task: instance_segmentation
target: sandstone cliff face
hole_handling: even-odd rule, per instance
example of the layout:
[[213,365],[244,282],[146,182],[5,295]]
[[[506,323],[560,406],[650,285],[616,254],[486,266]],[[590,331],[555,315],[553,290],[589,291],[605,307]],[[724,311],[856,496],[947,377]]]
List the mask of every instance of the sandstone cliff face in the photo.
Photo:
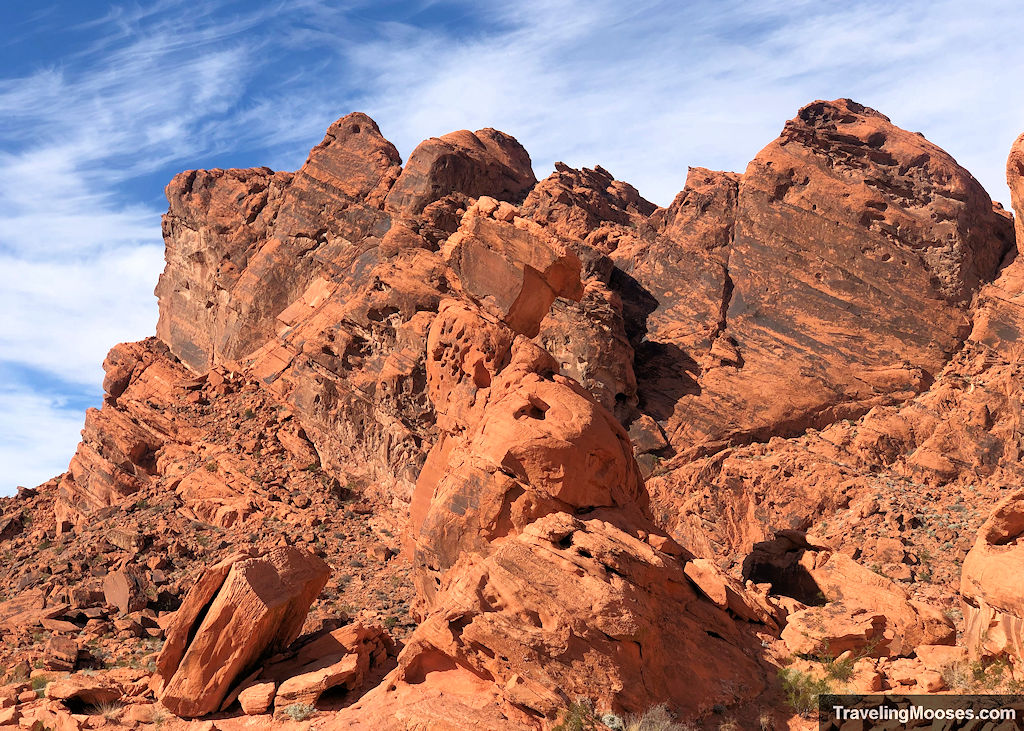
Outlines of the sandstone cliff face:
[[[995,212],[983,188],[945,153],[921,137],[895,127],[879,113],[846,100],[810,104],[752,161],[741,178],[692,170],[687,187],[670,209],[655,219],[666,241],[627,251],[631,261],[621,265],[649,299],[647,319],[632,323],[643,335],[644,369],[639,375],[642,407],[664,424],[675,451],[695,453],[724,443],[784,436],[866,412],[871,406],[902,402],[927,386],[971,330],[965,306],[981,283],[991,279],[1013,240],[1009,220]],[[676,267],[665,264],[664,249],[678,248]]]
[[[560,169],[536,187],[525,150],[494,130],[458,133],[422,143],[400,174],[397,159],[372,122],[356,114],[337,122],[294,179],[265,171],[189,173],[169,187],[168,268],[161,281],[161,336],[178,356],[195,367],[242,358],[273,389],[308,415],[308,429],[321,454],[363,463],[371,476],[406,500],[435,436],[424,391],[423,341],[427,321],[453,285],[470,297],[487,286],[501,315],[536,322],[541,344],[627,426],[642,414],[653,418],[670,445],[659,456],[716,451],[726,444],[794,433],[908,399],[928,385],[971,329],[964,307],[981,281],[990,278],[1013,238],[1008,219],[996,213],[978,183],[941,150],[870,109],[843,100],[810,105],[738,176],[695,169],[674,205],[659,211],[605,171]],[[527,262],[523,282],[515,283],[515,262],[488,254],[487,237],[503,240],[523,257],[537,239],[551,239],[580,257],[584,284],[580,292],[559,292],[557,262]],[[524,202],[463,219],[471,198],[482,194]],[[243,182],[260,191],[257,201],[225,210],[213,190],[249,201]],[[213,272],[197,262],[216,256],[239,260]],[[212,177],[210,193],[191,193],[192,181]],[[543,298],[533,292],[544,279],[556,286]]]
[[[952,658],[961,586],[967,636],[981,655],[1020,651],[1020,612],[997,568],[1013,564],[1018,507],[1007,496],[1020,482],[1024,265],[1015,259],[1014,222],[946,152],[854,101],[840,100],[806,106],[741,174],[691,168],[684,189],[668,208],[658,208],[602,168],[575,170],[562,164],[538,183],[524,148],[495,129],[455,132],[420,144],[405,165],[370,118],[356,113],[335,122],[299,171],[221,170],[183,172],[169,184],[158,338],[113,348],[105,364],[105,406],[87,414],[83,440],[65,476],[46,493],[61,541],[76,541],[155,496],[166,496],[182,533],[211,525],[224,536],[217,553],[286,524],[309,530],[277,533],[331,560],[361,520],[394,541],[371,550],[381,571],[360,577],[380,604],[384,578],[411,595],[404,647],[385,669],[386,635],[355,632],[337,659],[273,660],[240,685],[194,670],[216,693],[181,712],[196,716],[238,699],[255,713],[324,694],[331,683],[349,693],[335,721],[356,728],[547,728],[577,696],[620,715],[665,702],[688,719],[778,702],[768,678],[783,661],[819,673],[823,656],[843,645],[857,660],[857,689],[933,690],[943,683],[935,657]],[[124,562],[112,572],[110,596],[136,615],[154,574]],[[1015,207],[1024,203],[1020,139],[1007,166]],[[0,540],[25,528],[12,516],[0,524]],[[281,662],[304,669],[286,689]],[[153,544],[128,535],[115,539],[134,551]],[[50,577],[60,597],[79,590]],[[325,625],[317,638],[340,642]],[[30,610],[46,614],[46,594]]]
[[310,284],[319,268],[316,251],[328,246],[350,258],[366,237],[382,235],[388,228],[387,217],[380,212],[385,194],[398,176],[401,161],[395,148],[381,136],[376,124],[363,114],[351,114],[335,123],[296,174],[276,174],[266,169],[238,171],[191,171],[177,176],[166,188],[170,209],[164,220],[168,264],[156,291],[162,307],[157,333],[187,365],[198,370],[250,353],[274,333],[274,318]]
[[[926,381],[927,390],[899,405],[877,405],[859,420],[842,419],[794,438],[725,449],[694,460],[677,459],[648,482],[655,509],[693,551],[727,556],[746,552],[781,529],[810,529],[823,516],[838,515],[839,521],[816,529],[839,545],[857,546],[854,555],[903,572],[876,544],[895,532],[901,542],[917,544],[917,551],[963,560],[981,524],[1008,488],[1020,481],[1021,425],[1019,391],[1021,387],[1020,355],[1022,264],[1012,249],[993,280],[979,289],[969,311],[972,327],[959,351]],[[1012,153],[1007,173],[1016,197],[1020,180]],[[947,564],[941,567],[943,582],[959,583],[959,570]],[[992,214],[1008,230],[1012,218],[997,207]],[[932,574],[921,567],[913,573]],[[921,333],[934,332],[922,324]]]
[[365,465],[365,471],[407,497],[423,459],[431,418],[423,391],[423,340],[427,321],[450,284],[435,250],[438,239],[452,233],[470,195],[518,196],[534,182],[528,154],[511,138],[493,130],[455,133],[421,144],[403,170],[396,151],[366,115],[352,114],[336,122],[295,175],[255,171],[196,171],[178,176],[167,189],[171,207],[163,223],[168,242],[167,267],[156,290],[162,306],[158,334],[187,365],[200,370],[215,364],[245,362],[278,396],[300,407],[320,453],[339,468],[346,463]]

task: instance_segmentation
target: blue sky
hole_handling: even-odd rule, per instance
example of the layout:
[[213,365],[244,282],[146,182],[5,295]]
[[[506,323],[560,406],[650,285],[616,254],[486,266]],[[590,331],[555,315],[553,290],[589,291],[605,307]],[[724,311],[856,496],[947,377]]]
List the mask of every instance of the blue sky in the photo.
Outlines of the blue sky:
[[557,159],[575,166],[600,164],[659,204],[667,204],[683,184],[688,164],[739,171],[811,99],[851,96],[943,146],[979,178],[996,200],[1008,201],[1002,170],[1010,143],[1024,128],[1024,45],[1018,41],[1024,12],[1016,2],[834,2],[709,0],[705,2],[380,2],[173,0],[127,4],[79,1],[0,3],[0,332],[0,495],[63,472],[74,450],[86,406],[100,404],[101,361],[111,344],[152,334],[157,314],[152,291],[163,262],[158,218],[166,206],[161,189],[175,172],[189,168],[263,165],[295,170],[332,120],[356,109],[370,114],[405,157],[420,139],[462,128],[496,127],[514,135],[530,150],[538,177],[547,175]]

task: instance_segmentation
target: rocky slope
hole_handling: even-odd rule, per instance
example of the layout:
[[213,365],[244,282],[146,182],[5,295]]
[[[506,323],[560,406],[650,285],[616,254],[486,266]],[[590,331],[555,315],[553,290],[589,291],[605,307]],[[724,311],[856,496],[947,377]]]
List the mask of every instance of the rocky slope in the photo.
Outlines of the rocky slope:
[[[1022,277],[1012,218],[943,150],[854,101],[810,103],[740,174],[693,168],[673,205],[659,209],[603,169],[557,169],[537,182],[527,153],[512,137],[491,129],[458,132],[422,142],[405,163],[369,117],[353,113],[335,123],[295,174],[260,169],[187,171],[169,183],[157,338],[115,347],[105,361],[104,408],[87,412],[83,439],[65,476],[3,502],[0,628],[7,686],[0,690],[0,721],[62,727],[178,725],[203,717],[224,728],[304,722],[318,728],[547,729],[571,718],[591,726],[649,712],[704,727],[804,727],[793,689],[816,678],[836,689],[937,691],[1016,686],[1022,652],[1018,541],[1024,521],[1020,498]],[[1007,164],[1014,207],[1024,204],[1024,137]]]

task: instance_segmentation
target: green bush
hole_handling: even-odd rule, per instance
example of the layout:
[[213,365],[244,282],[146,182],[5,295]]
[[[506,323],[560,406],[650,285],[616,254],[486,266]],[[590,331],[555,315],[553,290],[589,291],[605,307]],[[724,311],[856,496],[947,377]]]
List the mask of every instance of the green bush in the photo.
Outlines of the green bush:
[[31,679],[31,688],[36,692],[38,697],[42,698],[45,694],[45,690],[50,681],[49,677],[43,676],[36,676]]
[[594,731],[605,728],[596,716],[591,702],[586,699],[578,699],[567,707],[559,717],[559,723],[553,727],[551,731]]
[[790,707],[797,713],[801,715],[807,715],[817,710],[819,695],[828,694],[834,692],[827,678],[817,678],[812,675],[793,668],[783,668],[778,672],[784,694]]

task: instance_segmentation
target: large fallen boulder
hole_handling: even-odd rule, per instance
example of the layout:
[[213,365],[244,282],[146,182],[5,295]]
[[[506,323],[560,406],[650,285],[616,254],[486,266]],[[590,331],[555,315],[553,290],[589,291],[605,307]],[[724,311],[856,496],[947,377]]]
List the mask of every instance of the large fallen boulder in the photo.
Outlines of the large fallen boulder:
[[111,572],[105,578],[103,584],[103,592],[106,602],[110,605],[115,607],[124,615],[144,609],[148,603],[147,589],[149,585],[143,571],[138,567],[131,564],[122,569]]
[[804,554],[800,562],[816,585],[824,598],[830,602],[842,602],[852,609],[873,613],[884,618],[883,627],[875,643],[874,654],[893,656],[909,655],[920,644],[953,644],[955,640],[955,629],[951,620],[935,607],[909,598],[907,592],[895,582],[871,571],[844,554],[827,551],[809,552]]
[[781,637],[790,651],[797,655],[827,658],[851,651],[859,655],[881,656],[888,653],[877,650],[883,640],[886,618],[883,613],[869,610],[861,606],[851,605],[838,601],[797,611],[789,615]]
[[167,640],[157,662],[157,671],[154,681],[161,702],[172,712],[183,717],[199,717],[218,710],[235,681],[252,671],[261,659],[285,649],[299,634],[309,608],[326,583],[330,572],[327,565],[314,554],[292,547],[281,547],[255,558],[238,555],[224,561],[206,571],[186,597],[166,632]]

